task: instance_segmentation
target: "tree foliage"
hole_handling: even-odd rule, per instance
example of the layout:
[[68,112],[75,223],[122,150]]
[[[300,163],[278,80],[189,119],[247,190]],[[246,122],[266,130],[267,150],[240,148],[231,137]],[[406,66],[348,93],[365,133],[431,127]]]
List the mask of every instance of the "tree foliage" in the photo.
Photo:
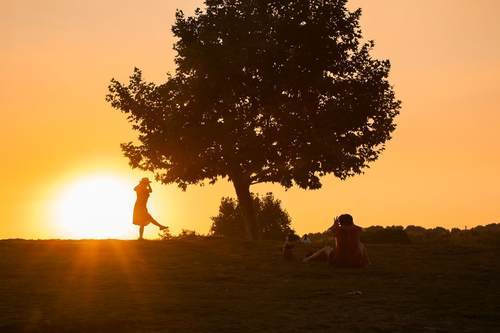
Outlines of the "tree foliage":
[[[281,200],[275,199],[272,193],[268,193],[264,196],[252,195],[256,216],[256,220],[260,235],[265,239],[276,239],[280,240],[284,239],[286,235],[293,233],[291,226],[291,219],[287,212],[281,206]],[[223,236],[229,238],[245,238],[245,233],[244,218],[240,207],[237,200],[229,197],[224,197],[221,201],[218,215],[211,218],[213,222],[211,229],[211,233],[215,236]]]
[[139,135],[137,143],[127,142],[121,146],[132,166],[155,173],[156,179],[166,184],[175,183],[184,189],[190,184],[211,183],[225,177],[233,182],[246,222],[246,231],[249,238],[255,237],[256,227],[250,192],[250,185],[265,182],[278,183],[287,188],[295,185],[307,189],[321,188],[321,177],[330,173],[341,179],[361,173],[369,164],[377,159],[395,127],[394,119],[399,111],[400,105],[388,80],[390,61],[374,59],[370,54],[374,44],[371,40],[363,44],[359,21],[361,10],[349,11],[346,6],[347,0],[206,0],[204,10],[196,9],[194,16],[188,17],[181,11],[177,11],[173,32],[177,40],[174,47],[177,52],[175,73],[159,84],[144,81],[140,70],[136,69],[126,85],[112,79],[107,99],[113,107],[125,113]]

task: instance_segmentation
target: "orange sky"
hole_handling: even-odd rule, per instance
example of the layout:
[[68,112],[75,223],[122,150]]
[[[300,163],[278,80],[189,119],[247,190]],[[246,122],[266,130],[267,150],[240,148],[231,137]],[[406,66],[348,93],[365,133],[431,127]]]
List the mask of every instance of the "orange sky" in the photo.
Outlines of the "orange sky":
[[[384,154],[365,174],[344,182],[327,177],[321,190],[307,191],[296,189],[285,191],[276,186],[260,185],[252,189],[259,192],[273,191],[291,215],[297,232],[321,231],[328,227],[334,215],[350,211],[361,226],[375,225],[472,226],[500,221],[500,24],[498,18],[500,2],[495,0],[351,0],[351,7],[363,7],[362,25],[365,37],[376,40],[375,55],[389,58],[393,65],[391,80],[403,105],[397,129]],[[0,88],[2,183],[0,190],[0,238],[18,237],[27,238],[68,237],[51,220],[50,208],[66,184],[92,173],[115,174],[133,181],[142,174],[130,171],[119,149],[119,143],[131,140],[134,135],[122,114],[110,108],[104,100],[111,77],[126,81],[134,66],[142,68],[146,79],[159,82],[173,67],[172,36],[170,30],[176,8],[183,8],[188,13],[202,2],[193,0],[148,1],[0,0]],[[207,232],[210,224],[209,216],[216,214],[220,197],[234,194],[231,186],[222,182],[214,186],[191,187],[184,193],[172,185],[167,187],[154,184],[152,207],[159,218],[176,232],[183,228]]]

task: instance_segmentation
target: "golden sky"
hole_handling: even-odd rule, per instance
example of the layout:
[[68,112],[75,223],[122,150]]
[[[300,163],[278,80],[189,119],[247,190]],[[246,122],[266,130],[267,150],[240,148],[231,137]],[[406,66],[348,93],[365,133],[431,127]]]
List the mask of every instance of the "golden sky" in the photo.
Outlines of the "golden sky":
[[[259,185],[252,190],[263,193],[273,191],[290,214],[298,233],[325,230],[335,215],[349,211],[361,226],[375,225],[472,226],[500,221],[500,24],[498,19],[500,0],[352,0],[349,6],[363,8],[362,24],[365,38],[376,40],[375,55],[392,60],[391,80],[403,105],[396,132],[381,157],[365,174],[344,182],[327,177],[321,190],[307,191],[296,189],[285,191],[277,186]],[[147,80],[160,82],[167,72],[174,70],[171,27],[176,7],[190,14],[201,1],[189,0],[150,1],[102,0],[0,0],[0,92],[2,179],[0,190],[0,238],[35,238],[68,237],[53,220],[53,209],[67,185],[93,174],[121,176],[132,184],[144,174],[129,170],[126,159],[121,156],[119,143],[133,139],[134,135],[122,114],[114,110],[104,101],[109,81],[112,77],[125,81],[135,65],[142,69]],[[216,214],[220,197],[235,194],[229,184],[221,182],[214,186],[191,187],[184,193],[174,186],[153,185],[152,211],[176,233],[183,228],[207,232],[210,225],[209,217]],[[127,218],[122,223],[132,228]]]

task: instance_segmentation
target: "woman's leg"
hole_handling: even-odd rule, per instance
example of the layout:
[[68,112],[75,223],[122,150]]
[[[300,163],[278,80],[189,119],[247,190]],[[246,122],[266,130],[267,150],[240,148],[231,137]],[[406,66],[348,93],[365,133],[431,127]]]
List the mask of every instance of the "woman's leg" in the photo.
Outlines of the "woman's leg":
[[158,227],[159,227],[160,230],[166,229],[167,227],[162,225],[153,218],[151,216],[150,222],[154,225]]
[[139,231],[139,239],[141,240],[143,239],[144,227],[145,226],[140,226]]
[[321,249],[317,251],[311,255],[303,259],[303,262],[308,262],[315,259],[323,256],[327,258],[329,258],[330,254],[333,252],[333,248],[330,246],[326,246]]

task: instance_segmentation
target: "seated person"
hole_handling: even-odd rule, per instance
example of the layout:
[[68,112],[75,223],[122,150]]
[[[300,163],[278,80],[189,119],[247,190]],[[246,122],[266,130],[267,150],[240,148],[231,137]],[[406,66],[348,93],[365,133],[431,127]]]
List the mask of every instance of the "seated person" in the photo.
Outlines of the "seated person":
[[348,214],[344,214],[336,218],[334,224],[329,230],[334,233],[335,247],[327,246],[306,257],[303,261],[306,262],[319,259],[325,259],[333,266],[341,268],[361,268],[366,266],[369,262],[367,251],[365,247],[360,240],[360,235],[362,231],[362,228],[354,224],[352,216]]
[[302,243],[305,244],[311,244],[311,240],[309,236],[306,234],[304,234],[301,240]]

